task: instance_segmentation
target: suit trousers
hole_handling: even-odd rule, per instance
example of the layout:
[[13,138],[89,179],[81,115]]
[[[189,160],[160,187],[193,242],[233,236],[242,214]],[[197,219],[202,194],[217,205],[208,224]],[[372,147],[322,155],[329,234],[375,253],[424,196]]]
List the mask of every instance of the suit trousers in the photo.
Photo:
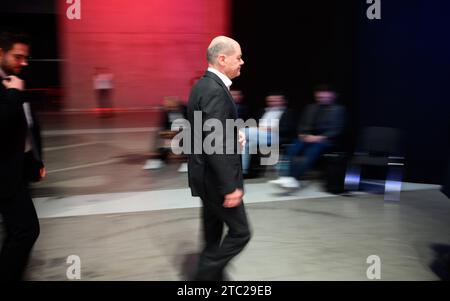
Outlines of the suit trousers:
[[[223,207],[224,197],[214,190],[214,185],[205,185],[205,194],[201,197],[203,205],[202,211],[203,231],[205,245],[199,259],[198,269],[195,280],[204,281],[216,281],[223,280],[224,270],[228,262],[234,257],[242,251],[249,241],[251,236],[247,217],[243,201],[239,206],[232,208],[227,208]],[[229,228],[227,234],[223,237],[224,224]]]
[[6,231],[6,235],[3,241],[0,253],[0,281],[16,281],[21,280],[25,271],[32,248],[39,235],[40,231],[39,221],[29,191],[28,184],[23,184],[14,197],[7,199],[0,198],[0,213],[3,219],[4,227]]

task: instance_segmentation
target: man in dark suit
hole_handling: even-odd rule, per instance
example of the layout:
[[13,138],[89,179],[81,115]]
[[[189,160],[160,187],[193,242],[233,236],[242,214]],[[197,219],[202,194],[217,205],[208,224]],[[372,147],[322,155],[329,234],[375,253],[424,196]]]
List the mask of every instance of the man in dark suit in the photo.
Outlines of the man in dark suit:
[[28,185],[30,180],[36,180],[44,176],[45,170],[40,159],[41,153],[39,131],[37,121],[33,116],[29,103],[24,101],[24,81],[18,77],[23,67],[27,66],[27,61],[29,53],[29,42],[25,36],[11,33],[0,33],[0,75],[2,79],[0,86],[0,137],[1,141],[0,156],[0,212],[6,232],[6,236],[2,244],[0,255],[0,280],[21,280],[26,267],[31,250],[39,234],[39,223],[34,205],[30,196]]
[[[291,165],[286,167],[281,171],[281,177],[270,182],[284,188],[293,189],[300,188],[300,180],[304,173],[310,168],[323,152],[336,143],[337,139],[341,135],[344,125],[344,119],[345,111],[343,107],[334,103],[337,95],[333,88],[327,85],[319,85],[315,90],[315,95],[316,103],[308,105],[303,114],[298,129],[298,137],[286,151],[286,162]],[[304,159],[300,164],[293,162],[294,156],[303,155]]]
[[[224,279],[224,270],[228,262],[244,248],[250,239],[250,232],[246,213],[243,202],[243,179],[240,156],[236,147],[242,148],[245,138],[240,136],[236,127],[231,130],[226,127],[226,120],[237,120],[237,112],[229,89],[232,79],[240,75],[240,69],[243,64],[241,49],[237,42],[227,37],[220,36],[213,39],[207,50],[208,69],[202,78],[196,83],[191,92],[188,104],[188,119],[191,125],[192,136],[191,151],[188,161],[188,170],[189,184],[193,196],[200,196],[203,205],[202,210],[203,230],[205,245],[199,259],[198,268],[195,276],[195,280],[210,280],[215,281]],[[202,147],[205,136],[215,135],[215,140],[220,146],[219,152],[212,152]],[[216,120],[222,128],[223,132],[217,131],[209,132],[203,129],[203,125],[209,120]],[[229,230],[226,236],[222,239],[224,224],[228,226]],[[199,116],[202,120],[201,128],[194,126]],[[233,147],[233,152],[229,151],[229,146]]]

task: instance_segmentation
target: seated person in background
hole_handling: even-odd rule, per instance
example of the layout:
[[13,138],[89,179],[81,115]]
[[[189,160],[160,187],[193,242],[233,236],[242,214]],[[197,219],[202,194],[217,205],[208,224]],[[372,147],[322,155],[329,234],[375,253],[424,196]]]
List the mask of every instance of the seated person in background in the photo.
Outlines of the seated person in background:
[[[345,111],[343,107],[335,103],[338,94],[329,86],[325,85],[321,85],[316,88],[314,92],[316,103],[307,106],[301,118],[298,130],[298,136],[288,148],[286,152],[286,162],[287,166],[282,166],[279,178],[269,182],[285,188],[294,189],[300,188],[300,180],[303,175],[326,150],[335,143],[337,138],[342,132],[344,124],[344,119]],[[301,163],[295,163],[293,159],[297,156],[303,156],[304,158]]]
[[[246,141],[242,156],[242,162],[243,174],[248,176],[251,173],[250,168],[250,162],[251,158],[250,149],[257,146],[252,143],[261,143],[267,145],[271,144],[272,137],[271,133],[276,129],[272,127],[276,127],[279,134],[279,144],[282,145],[292,141],[293,137],[295,137],[295,125],[294,115],[291,109],[287,108],[285,96],[277,92],[266,96],[266,106],[261,115],[260,115],[258,128],[245,128],[245,135]],[[263,140],[265,141],[259,141],[259,139]]]
[[230,92],[235,102],[236,110],[237,110],[238,118],[245,120],[243,121],[247,120],[248,117],[249,119],[249,111],[248,107],[243,101],[243,95],[241,90],[232,89]]
[[[159,169],[167,162],[172,152],[171,149],[171,139],[179,132],[171,130],[174,122],[178,119],[186,119],[186,110],[184,105],[175,97],[165,97],[163,105],[163,114],[161,128],[158,132],[155,142],[155,146],[153,149],[157,150],[156,158],[147,160],[143,168],[143,169],[148,170]],[[187,162],[182,162],[178,170],[180,172],[187,172]]]

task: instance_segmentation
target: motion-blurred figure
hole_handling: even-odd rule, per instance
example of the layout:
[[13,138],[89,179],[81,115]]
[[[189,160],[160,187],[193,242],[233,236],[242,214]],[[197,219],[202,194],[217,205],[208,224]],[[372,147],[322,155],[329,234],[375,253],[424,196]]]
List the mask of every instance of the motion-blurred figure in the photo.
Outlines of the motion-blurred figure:
[[0,280],[18,280],[22,279],[32,248],[39,235],[40,230],[39,221],[29,191],[29,182],[39,180],[46,174],[41,158],[41,148],[39,126],[28,102],[24,102],[24,92],[25,82],[18,77],[24,67],[28,66],[29,46],[28,38],[22,35],[7,33],[0,33],[0,75],[2,79],[0,86],[0,135],[2,142],[0,149],[0,211],[6,231],[0,255]]
[[[339,135],[341,134],[344,126],[344,119],[345,111],[343,107],[335,103],[338,94],[330,86],[324,85],[320,85],[315,90],[315,94],[316,103],[308,105],[301,118],[298,130],[298,136],[293,143],[286,151],[286,160],[287,166],[281,168],[281,176],[277,179],[269,182],[285,188],[293,189],[300,188],[300,180],[304,173],[311,167],[324,151],[334,144]],[[303,156],[303,160],[299,163],[294,162],[295,156]]]
[[112,109],[113,107],[112,102],[113,80],[113,74],[109,72],[108,68],[99,68],[97,67],[94,74],[93,81],[94,90],[97,98],[97,105],[100,112],[100,117],[108,117],[112,116]]
[[244,103],[244,97],[242,91],[237,89],[231,89],[230,92],[235,102],[236,110],[239,118],[245,121],[249,116],[249,110],[248,106]]
[[[142,169],[150,170],[159,169],[167,163],[172,153],[171,144],[172,138],[174,138],[179,131],[172,131],[172,127],[177,120],[186,119],[186,108],[177,97],[165,97],[163,105],[163,116],[161,126],[155,141],[156,147],[152,148],[157,150],[156,158],[148,159]],[[187,172],[187,162],[182,162],[178,170],[180,172]],[[180,160],[185,161],[181,157]]]
[[257,128],[253,127],[245,128],[245,132],[246,144],[242,156],[242,162],[244,175],[251,177],[253,176],[253,172],[250,167],[251,155],[257,152],[255,150],[258,144],[269,145],[272,143],[272,133],[276,131],[279,136],[279,144],[283,145],[291,141],[295,136],[295,121],[293,112],[287,107],[285,96],[280,93],[272,93],[266,97],[266,106],[259,115],[259,123]]
[[[189,185],[193,196],[200,196],[203,206],[203,212],[202,216],[205,245],[199,260],[198,268],[195,278],[197,280],[224,280],[224,270],[229,261],[242,251],[250,239],[250,231],[243,202],[243,180],[240,155],[235,151],[231,154],[227,153],[226,144],[221,146],[221,153],[210,153],[202,148],[201,154],[195,153],[189,155]],[[240,76],[240,69],[243,64],[241,49],[236,41],[224,36],[220,36],[213,39],[207,50],[208,69],[204,76],[196,83],[191,92],[188,105],[188,119],[193,133],[191,146],[204,142],[201,138],[216,132],[203,131],[203,127],[194,127],[196,111],[200,113],[204,122],[214,119],[219,121],[224,132],[216,137],[219,141],[230,141],[234,147],[238,145],[237,131],[230,135],[225,124],[227,119],[236,120],[237,116],[233,99],[229,91],[233,78]],[[224,225],[228,225],[228,232],[223,237]],[[242,147],[243,140],[239,139]]]

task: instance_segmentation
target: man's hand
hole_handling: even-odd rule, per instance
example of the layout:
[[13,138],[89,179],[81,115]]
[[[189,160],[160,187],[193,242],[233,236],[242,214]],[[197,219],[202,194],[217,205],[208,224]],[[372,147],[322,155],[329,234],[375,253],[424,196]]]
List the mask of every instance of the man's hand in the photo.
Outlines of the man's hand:
[[327,139],[326,138],[325,136],[307,135],[299,135],[299,138],[303,141],[309,143],[318,143],[323,141]]
[[171,139],[177,135],[178,133],[177,131],[163,130],[159,132],[159,134],[162,138]]
[[45,167],[41,167],[43,168],[40,168],[40,179],[41,181],[44,177],[45,179],[46,173],[46,171]]
[[224,200],[223,206],[226,208],[230,208],[237,207],[242,202],[243,192],[241,189],[236,189],[235,191],[229,194],[225,195],[225,202]]
[[241,149],[242,151],[244,147],[246,143],[246,141],[245,132],[241,131],[239,131],[239,140],[238,140],[241,147]]
[[19,78],[16,76],[8,76],[7,78],[2,81],[3,85],[7,88],[5,89],[16,89],[22,91],[24,90],[25,86],[24,81]]

